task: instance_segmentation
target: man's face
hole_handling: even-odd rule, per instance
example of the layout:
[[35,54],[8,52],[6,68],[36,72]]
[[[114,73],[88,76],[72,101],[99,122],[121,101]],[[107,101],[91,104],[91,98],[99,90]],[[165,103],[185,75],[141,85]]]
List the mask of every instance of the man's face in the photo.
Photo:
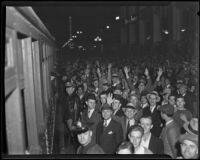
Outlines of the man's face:
[[185,103],[184,99],[182,98],[177,98],[176,103],[178,108],[179,107],[184,107]]
[[74,87],[66,87],[66,91],[68,95],[71,95],[74,91]]
[[170,104],[173,106],[177,103],[176,102],[175,96],[169,96],[169,101],[168,99],[169,103]]
[[122,95],[122,91],[118,89],[115,89],[113,93],[113,94]]
[[129,133],[128,137],[130,141],[134,146],[134,148],[138,148],[140,146],[143,134],[142,136],[142,133],[139,131],[133,131]]
[[119,79],[118,77],[112,77],[112,80],[113,84],[118,83]]
[[83,90],[80,86],[77,91],[78,96],[79,95],[82,95],[83,94]]
[[103,90],[103,91],[107,91],[108,89],[108,85],[104,85],[102,86]]
[[146,96],[142,96],[141,98],[141,102],[142,104],[146,104],[148,102]]
[[140,120],[140,124],[144,129],[144,134],[150,133],[151,128],[153,127],[152,122],[153,121],[149,118],[141,118]]
[[90,131],[83,132],[85,133],[78,134],[78,140],[81,145],[85,146],[89,143],[90,143],[92,135],[92,131],[88,130]]
[[87,99],[89,100],[85,103],[88,105],[88,109],[94,109],[96,105],[96,101],[92,99]]
[[180,86],[179,90],[180,94],[182,94],[186,93],[187,89],[185,86]]
[[112,106],[112,107],[114,111],[120,108],[121,104],[119,100],[113,99]]
[[144,83],[140,83],[138,87],[139,90],[142,91],[145,89],[145,84]]
[[102,94],[101,96],[100,94],[100,98],[101,104],[105,104],[106,103],[107,95],[106,94]]
[[136,109],[126,108],[125,111],[125,116],[129,119],[133,119],[135,114],[137,113],[137,110]]
[[96,87],[94,88],[98,88],[99,84],[98,80],[95,80],[93,83],[93,85]]
[[182,144],[181,145],[181,150],[182,156],[186,159],[191,159],[195,157],[198,153],[198,149],[197,145],[193,142],[188,140],[184,140]]
[[135,107],[137,105],[138,101],[137,97],[133,96],[130,97],[130,101]]
[[128,91],[123,91],[122,96],[124,99],[127,99],[128,95]]
[[106,120],[110,119],[112,115],[112,111],[108,109],[109,110],[104,110],[102,111],[102,115],[104,119],[105,120]]
[[149,100],[150,105],[152,106],[156,105],[156,95],[150,95]]

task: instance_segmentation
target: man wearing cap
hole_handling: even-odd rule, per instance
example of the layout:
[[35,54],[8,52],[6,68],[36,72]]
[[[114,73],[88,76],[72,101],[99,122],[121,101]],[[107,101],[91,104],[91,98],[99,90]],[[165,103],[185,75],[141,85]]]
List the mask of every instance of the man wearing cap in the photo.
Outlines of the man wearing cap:
[[101,115],[96,108],[96,99],[95,95],[90,93],[91,94],[88,94],[86,102],[87,107],[88,108],[84,110],[81,116],[81,121],[84,123],[92,122],[93,124],[93,126],[91,126],[91,130],[93,131],[93,137],[96,141],[96,128],[98,123],[102,120]]
[[124,114],[126,115],[122,118],[122,122],[123,136],[124,140],[127,140],[128,137],[127,136],[128,131],[130,127],[138,123],[138,121],[139,120],[135,119],[135,116],[138,111],[137,107],[135,107],[132,103],[128,103],[124,108],[125,110]]
[[102,109],[102,113],[103,121],[98,123],[96,132],[97,144],[99,144],[103,149],[106,154],[114,154],[119,144],[122,142],[123,138],[123,133],[122,129],[121,124],[114,120],[112,118],[113,111],[111,106],[107,103],[103,105]]
[[180,148],[181,146],[181,153],[183,157],[179,157],[177,158],[192,159],[198,159],[199,155],[198,157],[198,120],[197,118],[193,118],[190,122],[187,122],[183,125],[186,131],[186,133],[181,135],[180,134],[179,141],[181,143]]
[[122,101],[122,97],[120,95],[114,94],[113,97],[113,102],[111,104],[113,111],[113,116],[115,116],[121,118],[123,115],[124,117],[124,114],[121,107],[122,106],[121,101]]
[[73,133],[74,128],[75,130],[75,125],[78,120],[80,119],[80,115],[81,103],[79,98],[75,91],[75,87],[73,83],[72,82],[68,80],[65,84],[66,90],[66,98],[62,101],[65,102],[64,107],[64,114],[63,118],[65,125],[66,123],[67,135],[65,135],[65,139],[67,139],[67,144],[64,145],[67,146],[70,144],[70,143],[76,147],[77,143],[77,140]]
[[78,140],[81,145],[78,148],[76,153],[79,154],[104,154],[104,152],[102,148],[97,144],[96,143],[92,138],[93,131],[92,131],[91,127],[92,123],[80,123],[80,125],[78,125],[76,130],[75,131],[76,135],[77,133]]
[[164,145],[164,154],[168,154],[169,155],[173,158],[176,158],[177,156],[177,151],[176,144],[178,140],[178,138],[180,134],[180,126],[173,120],[174,108],[173,106],[169,104],[166,104],[161,106],[157,109],[161,112],[161,116],[163,120],[164,119],[166,123],[165,122],[165,126],[162,130],[160,137],[163,141]]
[[160,97],[159,94],[155,91],[152,92],[148,94],[147,93],[147,98],[149,102],[150,106],[143,109],[143,113],[150,113],[150,114],[152,118],[153,123],[153,127],[152,127],[151,131],[154,136],[159,137],[162,130],[163,124],[164,122],[161,117],[160,112],[158,109],[158,105],[156,104],[160,101]]

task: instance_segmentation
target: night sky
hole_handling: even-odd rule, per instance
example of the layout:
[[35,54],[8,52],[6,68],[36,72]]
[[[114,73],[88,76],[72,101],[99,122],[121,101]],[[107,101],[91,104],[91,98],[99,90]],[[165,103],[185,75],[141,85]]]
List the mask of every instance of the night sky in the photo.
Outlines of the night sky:
[[[43,22],[50,32],[55,38],[58,45],[60,46],[69,39],[69,18],[67,17],[71,16],[72,18],[72,32],[74,33],[78,30],[84,31],[83,32],[82,37],[82,41],[88,41],[88,42],[95,38],[95,35],[96,37],[102,28],[105,35],[106,34],[107,34],[112,38],[116,38],[112,36],[118,34],[119,34],[119,24],[116,23],[115,17],[120,15],[120,7],[112,6],[106,7],[108,6],[74,6],[70,7],[66,6],[56,6],[54,7],[41,5],[43,6],[33,6],[33,9],[39,17]],[[106,29],[106,25],[108,25],[112,26],[109,31],[110,32],[108,34]]]

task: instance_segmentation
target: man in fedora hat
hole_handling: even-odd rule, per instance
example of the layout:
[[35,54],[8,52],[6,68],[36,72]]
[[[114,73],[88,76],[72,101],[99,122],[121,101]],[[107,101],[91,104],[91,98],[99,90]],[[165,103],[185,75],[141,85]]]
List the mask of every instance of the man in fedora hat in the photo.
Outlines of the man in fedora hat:
[[181,150],[182,157],[176,157],[179,159],[197,159],[199,158],[198,151],[198,135],[191,134],[189,133],[185,133],[187,134],[180,135],[179,139]]
[[126,116],[123,116],[122,121],[123,136],[124,140],[127,140],[128,137],[127,136],[129,128],[134,125],[138,123],[138,119],[135,119],[135,115],[137,114],[138,110],[138,108],[131,103],[129,103],[125,106],[124,107],[124,115]]
[[161,117],[160,112],[158,109],[158,105],[156,104],[160,101],[160,97],[158,93],[159,92],[153,91],[151,93],[147,94],[147,98],[149,102],[150,105],[147,108],[146,106],[143,110],[143,113],[145,113],[149,114],[152,118],[153,126],[151,130],[152,134],[157,137],[159,137],[162,130],[163,124],[164,122]]
[[96,106],[96,98],[94,94],[90,93],[89,93],[86,98],[86,102],[85,102],[87,106],[87,107],[83,112],[81,116],[81,121],[85,123],[92,122],[90,123],[94,123],[92,127],[91,128],[92,132],[93,130],[93,136],[92,136],[96,141],[96,128],[98,123],[102,120],[101,115],[97,109]]
[[161,112],[161,116],[165,121],[165,126],[162,130],[160,137],[163,141],[164,145],[164,154],[168,154],[169,155],[173,158],[176,158],[177,154],[177,152],[176,143],[178,142],[178,138],[180,134],[180,126],[173,120],[174,108],[173,106],[169,104],[166,104],[161,106],[157,109]]
[[92,138],[93,130],[92,132],[91,125],[92,127],[93,123],[89,123],[89,122],[87,123],[78,123],[75,132],[77,135],[78,140],[81,145],[78,148],[76,153],[79,154],[104,154],[104,152],[102,148],[97,144],[96,143]]
[[96,132],[97,144],[99,144],[103,149],[106,154],[114,154],[119,144],[122,142],[123,138],[123,133],[122,129],[121,124],[116,121],[112,119],[113,110],[111,106],[109,104],[105,103],[102,108],[102,113],[103,121],[99,122],[97,126]]

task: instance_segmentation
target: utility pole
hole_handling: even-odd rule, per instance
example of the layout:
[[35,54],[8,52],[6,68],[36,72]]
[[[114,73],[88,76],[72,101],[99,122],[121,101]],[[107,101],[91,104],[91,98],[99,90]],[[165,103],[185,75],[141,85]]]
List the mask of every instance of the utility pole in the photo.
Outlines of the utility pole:
[[73,17],[69,16],[69,40],[72,36],[72,18]]

